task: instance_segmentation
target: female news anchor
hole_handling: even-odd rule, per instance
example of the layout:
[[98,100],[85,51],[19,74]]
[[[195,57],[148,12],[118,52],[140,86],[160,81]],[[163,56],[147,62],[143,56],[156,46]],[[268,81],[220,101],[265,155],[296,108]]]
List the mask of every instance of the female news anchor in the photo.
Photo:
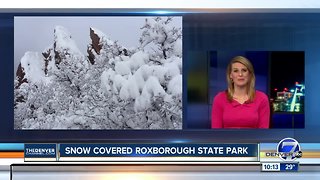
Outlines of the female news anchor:
[[212,109],[211,120],[212,122],[211,127],[214,128],[269,128],[270,109],[267,95],[262,92],[255,89],[255,76],[253,67],[251,63],[247,58],[241,56],[237,56],[232,59],[227,68],[226,76],[227,78],[228,88],[226,91],[220,92],[214,97]]

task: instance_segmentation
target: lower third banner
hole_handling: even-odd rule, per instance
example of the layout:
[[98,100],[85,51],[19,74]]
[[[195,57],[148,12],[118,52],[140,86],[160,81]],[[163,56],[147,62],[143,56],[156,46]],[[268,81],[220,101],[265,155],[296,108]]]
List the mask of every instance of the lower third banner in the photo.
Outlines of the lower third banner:
[[209,162],[218,161],[258,161],[258,144],[59,144],[59,154],[58,161],[145,161],[153,162],[160,161],[160,162],[167,161]]

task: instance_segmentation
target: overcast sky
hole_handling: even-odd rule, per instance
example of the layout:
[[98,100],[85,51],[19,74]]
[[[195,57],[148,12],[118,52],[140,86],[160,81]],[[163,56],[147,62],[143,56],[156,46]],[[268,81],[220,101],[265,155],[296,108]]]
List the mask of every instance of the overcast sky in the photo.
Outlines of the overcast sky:
[[[139,44],[139,38],[142,31],[140,29],[143,25],[146,17],[130,17],[126,16],[118,17],[113,16],[111,17],[83,17],[79,16],[75,17],[47,17],[49,16],[41,17],[33,17],[14,17],[14,24],[14,72],[15,72],[20,61],[26,51],[33,51],[41,53],[48,47],[53,45],[54,39],[53,33],[55,26],[59,25],[65,27],[70,32],[73,39],[82,53],[86,55],[87,46],[90,42],[90,27],[98,29],[108,36],[112,41],[118,40],[119,44],[129,48],[132,47],[137,47]],[[182,17],[175,17],[173,23],[174,27],[182,27]]]

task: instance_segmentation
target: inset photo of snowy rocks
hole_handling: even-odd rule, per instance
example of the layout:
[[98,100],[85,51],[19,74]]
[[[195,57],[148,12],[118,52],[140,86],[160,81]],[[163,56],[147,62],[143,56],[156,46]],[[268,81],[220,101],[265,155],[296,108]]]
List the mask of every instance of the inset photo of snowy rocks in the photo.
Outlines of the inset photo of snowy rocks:
[[14,130],[31,130],[44,129],[48,130],[69,129],[89,130],[94,129],[100,130],[117,129],[121,130],[172,129],[182,129],[182,17],[178,16],[167,17],[163,16],[157,17],[143,16],[77,17],[51,17],[47,16],[41,17],[26,17],[16,16],[14,22]]

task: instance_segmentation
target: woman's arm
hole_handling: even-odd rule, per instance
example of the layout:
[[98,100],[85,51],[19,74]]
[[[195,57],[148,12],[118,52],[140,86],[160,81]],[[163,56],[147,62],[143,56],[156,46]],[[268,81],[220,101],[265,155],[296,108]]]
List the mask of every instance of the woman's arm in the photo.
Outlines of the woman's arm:
[[263,94],[262,102],[261,103],[259,109],[259,127],[257,128],[269,128],[270,120],[270,110],[269,101],[267,95]]
[[219,96],[219,94],[214,98],[213,102],[211,116],[211,128],[223,128],[223,123],[222,119],[223,113],[223,109],[221,96]]

